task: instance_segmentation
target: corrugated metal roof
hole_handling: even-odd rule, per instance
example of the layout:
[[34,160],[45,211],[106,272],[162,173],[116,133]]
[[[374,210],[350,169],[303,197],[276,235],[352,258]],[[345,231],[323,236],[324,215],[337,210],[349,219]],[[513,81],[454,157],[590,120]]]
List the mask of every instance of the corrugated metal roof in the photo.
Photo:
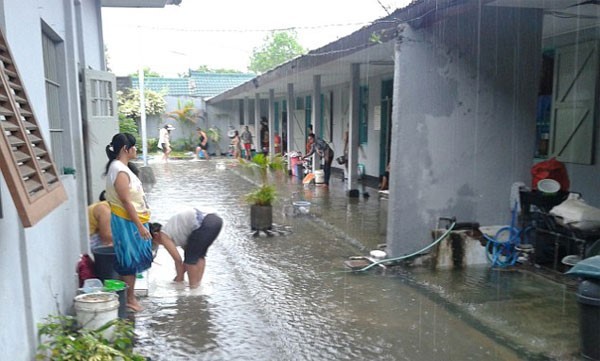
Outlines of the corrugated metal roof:
[[[190,77],[182,78],[172,78],[152,77],[144,78],[145,89],[161,92],[171,96],[182,96],[211,97],[227,90],[235,87],[255,77],[255,74],[229,73],[207,73],[190,71]],[[139,78],[133,77],[131,83],[133,88],[139,87]]]

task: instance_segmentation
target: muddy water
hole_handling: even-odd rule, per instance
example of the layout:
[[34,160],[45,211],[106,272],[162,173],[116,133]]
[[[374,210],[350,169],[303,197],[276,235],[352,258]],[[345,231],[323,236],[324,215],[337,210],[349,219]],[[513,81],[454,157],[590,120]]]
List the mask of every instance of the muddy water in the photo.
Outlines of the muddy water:
[[[578,331],[569,316],[576,305],[570,295],[558,295],[561,303],[546,316],[551,319],[557,311],[561,320],[555,327],[553,339],[545,334],[530,339],[528,326],[510,321],[523,316],[508,309],[505,302],[513,301],[512,306],[526,305],[526,295],[514,301],[511,290],[500,288],[497,284],[538,287],[538,280],[531,281],[506,274],[490,286],[489,278],[497,277],[485,268],[467,273],[455,272],[435,273],[420,271],[401,274],[364,273],[356,274],[344,272],[343,261],[381,242],[378,217],[379,207],[375,195],[350,203],[340,195],[342,183],[334,180],[329,192],[280,180],[280,202],[275,206],[274,221],[286,235],[254,238],[249,230],[249,209],[241,199],[253,186],[251,173],[228,164],[225,170],[216,169],[217,161],[173,161],[168,164],[152,164],[157,182],[148,195],[155,221],[163,221],[184,205],[213,209],[224,218],[225,228],[208,253],[206,272],[200,289],[191,290],[170,281],[174,275],[172,262],[164,250],[160,250],[150,273],[149,296],[141,300],[146,309],[136,316],[137,350],[154,360],[504,360],[557,358],[566,360],[575,352],[577,340],[564,336]],[[313,203],[312,216],[291,216],[288,205],[295,199],[307,199]],[[556,292],[549,286],[536,292]],[[562,344],[557,346],[552,341],[561,339]],[[516,335],[513,340],[503,330]]]

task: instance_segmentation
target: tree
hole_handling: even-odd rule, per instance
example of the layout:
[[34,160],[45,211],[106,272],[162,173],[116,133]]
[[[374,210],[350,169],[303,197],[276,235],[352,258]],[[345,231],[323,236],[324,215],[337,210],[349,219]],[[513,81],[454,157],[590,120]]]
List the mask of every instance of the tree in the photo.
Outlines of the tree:
[[274,31],[265,38],[263,45],[254,48],[250,63],[248,70],[258,73],[262,73],[305,53],[307,51],[297,42],[297,35],[295,31],[292,30],[288,31]]
[[180,99],[178,101],[178,109],[177,109],[166,114],[168,118],[175,120],[183,124],[188,123],[196,124],[199,115],[199,111],[195,107],[193,101],[189,101],[183,104]]
[[[155,77],[163,77],[159,73],[152,70],[148,67],[144,67],[143,70],[144,74],[144,78]],[[137,71],[135,72],[130,74],[131,77],[138,77],[139,73]]]
[[194,71],[206,73],[213,73],[217,74],[226,73],[226,74],[237,73],[235,74],[243,73],[242,71],[231,69],[219,68],[215,69],[210,67],[206,65],[201,65],[197,67]]
[[[136,119],[140,117],[140,96],[139,89],[133,89],[126,92],[117,91],[118,105],[118,114],[128,118]],[[164,113],[166,109],[166,102],[164,99],[164,94],[147,89],[144,91],[146,115],[160,115]]]

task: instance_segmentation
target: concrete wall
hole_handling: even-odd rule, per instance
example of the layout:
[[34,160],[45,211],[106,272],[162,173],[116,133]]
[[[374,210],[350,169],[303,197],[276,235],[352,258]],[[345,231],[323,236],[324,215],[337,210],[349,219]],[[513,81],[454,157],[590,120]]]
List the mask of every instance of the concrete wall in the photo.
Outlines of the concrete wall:
[[[80,254],[88,251],[85,194],[85,172],[76,176],[68,175],[60,177],[68,195],[68,200],[31,228],[23,228],[5,181],[0,181],[0,200],[2,211],[0,222],[0,302],[0,319],[5,327],[0,329],[0,352],[3,358],[14,360],[30,360],[34,358],[37,339],[37,324],[50,314],[67,313],[71,311],[76,288],[75,267]],[[64,43],[65,65],[66,76],[64,86],[69,87],[63,115],[67,121],[72,144],[68,148],[80,154],[72,154],[68,162],[77,170],[84,170],[80,121],[78,75],[76,65],[79,61],[73,3],[60,0],[49,0],[42,2],[35,0],[0,1],[1,15],[0,24],[5,34],[46,142],[50,145],[41,38],[43,21]],[[86,59],[95,59],[95,64],[100,64],[103,53],[99,52],[97,47],[89,47]],[[84,1],[81,6],[88,10],[86,21],[91,21],[97,3],[93,1]],[[87,39],[98,38],[97,30],[88,35]]]
[[388,226],[388,247],[390,255],[395,256],[415,251],[432,241],[431,232],[439,216],[455,216],[461,221],[477,221],[483,224],[506,224],[510,218],[509,196],[512,183],[519,181],[529,182],[535,131],[535,113],[541,45],[542,13],[533,9],[489,8],[484,6],[447,17],[419,30],[402,24],[396,48],[390,194]]

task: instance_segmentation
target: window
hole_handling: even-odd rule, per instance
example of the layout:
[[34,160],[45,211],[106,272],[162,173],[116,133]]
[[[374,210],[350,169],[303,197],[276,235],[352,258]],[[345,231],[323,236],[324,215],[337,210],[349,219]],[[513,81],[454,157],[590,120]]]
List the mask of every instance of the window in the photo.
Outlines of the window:
[[61,97],[61,77],[59,65],[65,63],[59,58],[60,54],[59,47],[60,41],[56,40],[47,30],[42,33],[42,44],[44,63],[45,82],[47,105],[47,110],[50,127],[50,141],[55,163],[58,170],[62,170],[66,165],[65,156],[63,152],[63,146],[70,143],[65,134],[63,122],[63,117],[61,113],[62,108],[60,103]]
[[55,165],[46,146],[39,128],[37,120],[34,115],[25,89],[3,33],[0,31],[0,96],[0,123],[2,130],[0,138],[0,166],[21,220],[24,227],[31,227],[67,199],[66,194],[58,176]]
[[367,144],[368,136],[368,98],[369,94],[367,86],[361,86],[359,90],[359,144]]
[[111,117],[115,115],[113,103],[114,103],[113,82],[112,80],[96,79],[91,79],[91,86],[90,100],[91,104],[91,116],[107,117]]
[[[311,120],[312,118],[312,97],[310,96],[306,96],[305,99],[305,129],[308,131],[309,128],[312,128]],[[313,128],[313,134],[315,130]],[[307,135],[308,137],[308,132]]]

